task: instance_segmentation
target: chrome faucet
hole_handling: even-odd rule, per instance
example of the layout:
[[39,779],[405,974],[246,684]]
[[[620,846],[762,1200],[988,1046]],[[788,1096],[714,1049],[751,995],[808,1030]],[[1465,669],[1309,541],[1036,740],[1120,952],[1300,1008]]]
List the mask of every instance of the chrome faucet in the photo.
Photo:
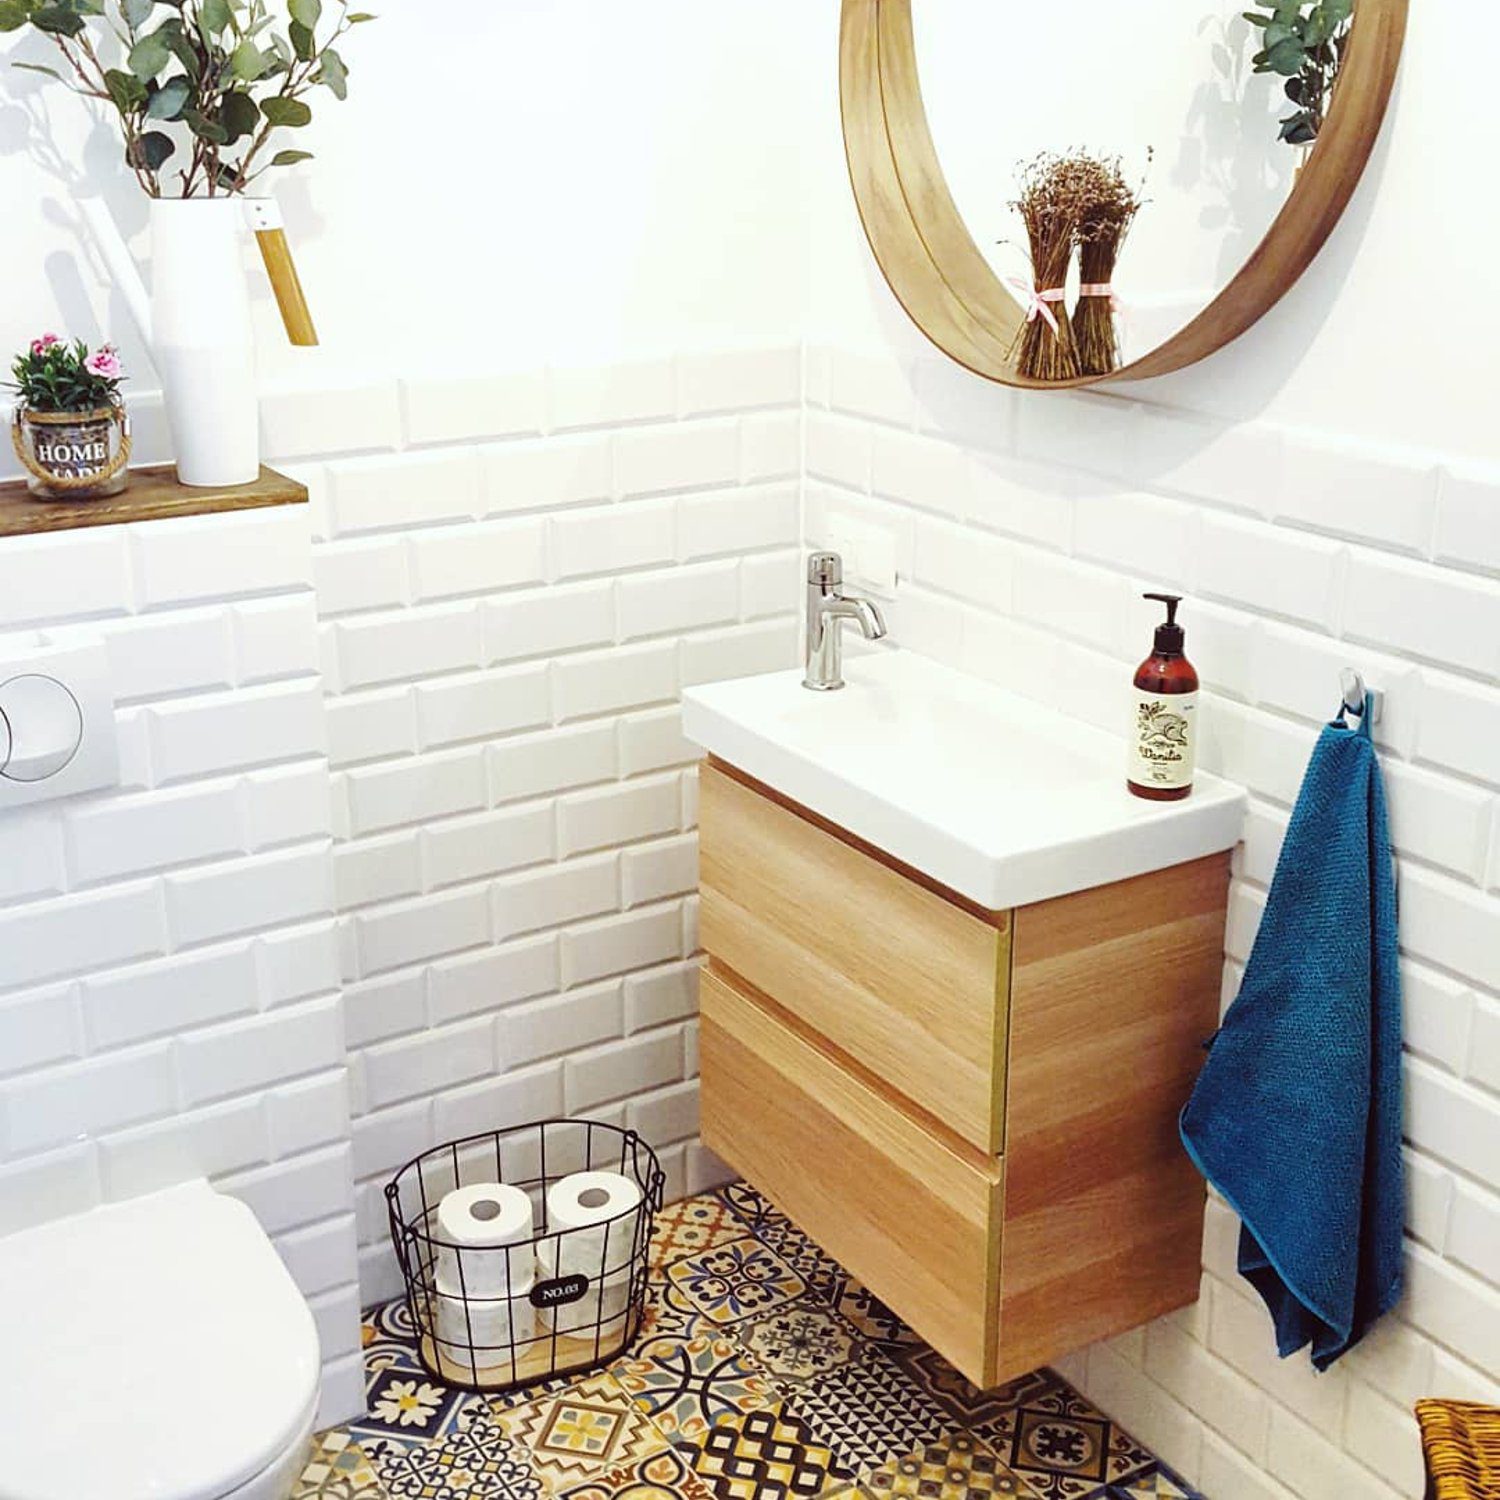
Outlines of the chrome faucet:
[[873,640],[885,637],[887,630],[878,606],[873,601],[844,595],[842,591],[842,560],[836,552],[818,552],[810,555],[808,563],[806,599],[806,646],[804,688],[818,691],[831,691],[843,688],[841,622],[847,619],[857,622],[864,637]]

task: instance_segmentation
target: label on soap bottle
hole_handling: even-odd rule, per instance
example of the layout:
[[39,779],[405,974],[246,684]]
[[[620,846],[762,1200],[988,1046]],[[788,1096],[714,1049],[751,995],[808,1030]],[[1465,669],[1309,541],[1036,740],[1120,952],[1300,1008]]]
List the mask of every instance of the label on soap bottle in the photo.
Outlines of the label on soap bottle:
[[1136,689],[1133,734],[1129,749],[1128,779],[1138,785],[1174,789],[1190,785],[1193,779],[1196,744],[1197,693],[1171,694],[1153,693]]

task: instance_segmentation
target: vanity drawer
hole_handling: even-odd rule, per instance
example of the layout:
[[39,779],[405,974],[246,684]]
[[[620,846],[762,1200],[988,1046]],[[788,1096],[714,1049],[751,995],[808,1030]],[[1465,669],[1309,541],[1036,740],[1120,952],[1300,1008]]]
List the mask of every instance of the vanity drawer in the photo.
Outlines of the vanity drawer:
[[1002,1149],[1010,943],[1010,914],[980,916],[709,761],[700,768],[700,875],[702,944],[719,966],[743,978],[905,1097],[989,1155]]
[[977,1384],[991,1384],[997,1356],[997,1302],[1004,1163],[927,1130],[891,1101],[884,1089],[763,997],[756,997],[711,964],[701,974],[702,1135],[706,1144],[761,1190],[858,1280],[892,1308]]

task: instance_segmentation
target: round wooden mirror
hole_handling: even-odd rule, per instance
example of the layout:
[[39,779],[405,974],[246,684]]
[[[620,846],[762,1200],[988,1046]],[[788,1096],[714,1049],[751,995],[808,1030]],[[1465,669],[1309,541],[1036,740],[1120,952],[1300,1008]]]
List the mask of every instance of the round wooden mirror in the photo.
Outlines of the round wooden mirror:
[[[1281,298],[1311,262],[1345,209],[1373,148],[1392,91],[1404,37],[1408,0],[1357,0],[1340,39],[1336,79],[1314,141],[1303,146],[1277,138],[1288,109],[1286,74],[1252,65],[1268,34],[1240,15],[1248,0],[1174,0],[1162,7],[1121,7],[1116,0],[1073,0],[1043,8],[964,0],[842,0],[841,105],[847,161],[862,222],[884,277],[909,316],[935,345],[977,374],[1015,387],[1054,388],[1159,376],[1199,361],[1246,331]],[[1077,130],[1110,156],[1121,154],[1138,178],[1147,165],[1141,132],[1157,133],[1140,209],[1124,247],[1113,286],[1125,303],[1122,361],[1112,370],[1039,380],[1017,368],[1019,337],[1035,292],[1021,222],[1012,209],[1019,167],[1045,144],[1069,153]],[[1099,100],[1111,75],[1125,80],[1117,103]],[[1099,52],[1091,74],[1079,53],[1090,46]],[[1189,194],[1212,189],[1217,201],[1194,204]],[[1079,296],[1076,267],[1064,307]]]

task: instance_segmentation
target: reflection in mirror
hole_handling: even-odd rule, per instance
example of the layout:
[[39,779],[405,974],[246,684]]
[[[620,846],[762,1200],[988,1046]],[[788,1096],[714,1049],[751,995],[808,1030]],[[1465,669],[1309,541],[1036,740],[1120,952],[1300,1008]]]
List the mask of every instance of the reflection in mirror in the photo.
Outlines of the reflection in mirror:
[[[1163,4],[1121,5],[1118,0],[1071,0],[1053,5],[975,4],[973,0],[911,0],[917,71],[938,160],[968,233],[1009,291],[1025,306],[1033,286],[1026,227],[1016,208],[1023,166],[1045,151],[1120,160],[1124,180],[1144,200],[1123,242],[1111,283],[1120,302],[1117,329],[1124,363],[1153,350],[1205,309],[1252,254],[1283,207],[1308,146],[1280,138],[1308,134],[1306,127],[1282,125],[1314,87],[1294,80],[1313,73],[1320,54],[1331,68],[1348,14],[1343,0],[1259,6],[1270,25],[1255,25],[1243,15],[1248,0],[1170,0]],[[1076,306],[1079,279],[1076,255],[1068,277],[1067,307]],[[1314,33],[1297,32],[1311,18]]]

